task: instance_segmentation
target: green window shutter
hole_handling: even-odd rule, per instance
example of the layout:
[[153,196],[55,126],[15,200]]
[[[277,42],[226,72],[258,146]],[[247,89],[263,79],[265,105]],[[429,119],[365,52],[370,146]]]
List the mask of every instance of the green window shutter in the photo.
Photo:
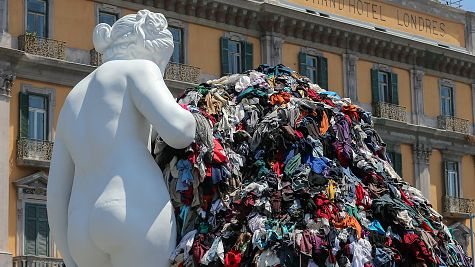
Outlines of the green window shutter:
[[321,88],[329,90],[328,89],[328,62],[327,58],[320,56],[319,56],[317,61],[318,75],[318,83]]
[[394,152],[394,159],[393,166],[395,171],[402,177],[402,157],[401,153]]
[[244,63],[243,70],[245,71],[253,69],[253,47],[252,43],[248,42],[242,42],[243,52]]
[[40,256],[49,256],[49,228],[47,216],[47,211],[46,206],[42,205],[41,206],[37,206],[37,215],[38,213],[37,222],[37,227],[38,231],[37,236],[37,255]]
[[20,138],[26,138],[28,137],[28,133],[29,113],[29,98],[27,93],[20,92],[19,98],[20,104],[19,102],[20,109],[19,114],[20,112],[19,133]]
[[397,105],[399,104],[398,93],[398,75],[394,73],[391,73],[391,81],[392,99],[392,104],[396,104]]
[[371,72],[371,79],[372,99],[372,103],[376,103],[380,102],[379,89],[379,71],[375,69],[372,69]]
[[50,256],[49,249],[49,228],[47,216],[47,210],[45,205],[37,204],[33,204],[25,203],[25,234],[24,241],[25,239],[24,251],[25,255]]
[[307,58],[307,54],[302,52],[300,52],[299,55],[299,73],[302,75],[307,76],[307,63],[306,65]]
[[24,241],[25,245],[24,246],[24,254],[27,255],[36,255],[36,241],[37,233],[36,212],[36,208],[34,205],[26,204],[25,207],[25,229],[24,234],[25,232]]
[[221,51],[221,69],[222,75],[230,74],[229,73],[229,55],[228,42],[228,38],[222,37],[221,38],[221,47],[220,45]]

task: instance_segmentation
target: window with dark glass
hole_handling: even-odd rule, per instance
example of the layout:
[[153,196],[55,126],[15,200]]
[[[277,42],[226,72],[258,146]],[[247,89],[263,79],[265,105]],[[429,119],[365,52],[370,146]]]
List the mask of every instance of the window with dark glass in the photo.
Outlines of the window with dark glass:
[[458,162],[454,161],[445,161],[445,165],[446,185],[446,195],[452,197],[460,197],[460,183],[458,166]]
[[253,68],[253,47],[251,43],[243,41],[232,40],[226,37],[221,37],[221,67],[223,75],[229,74],[240,73],[246,70],[249,70]]
[[317,78],[318,68],[317,63],[318,61],[317,57],[307,55],[306,59],[307,71],[304,75],[306,75],[309,79],[315,83],[317,83]]
[[44,256],[49,257],[50,255],[50,248],[49,227],[48,222],[46,205],[42,204],[37,204],[25,203],[25,210],[24,253],[26,255]]
[[33,33],[37,36],[42,37],[48,37],[48,0],[27,0],[27,19],[26,32]]
[[36,140],[48,140],[48,122],[48,97],[44,95],[25,93],[20,93],[20,138],[26,138]]
[[243,71],[242,67],[241,43],[236,41],[229,41],[228,46],[229,51],[228,56],[229,63],[230,67],[230,73],[239,73]]
[[441,89],[441,115],[446,116],[454,116],[454,103],[453,98],[454,100],[453,88],[446,86],[442,86]]
[[396,172],[398,175],[402,177],[402,158],[401,153],[400,153],[393,151],[388,151],[387,154],[389,161],[390,161],[393,168]]
[[99,12],[99,23],[105,23],[111,26],[116,22],[118,18],[118,14],[117,13],[109,12],[101,10]]
[[300,52],[299,57],[299,70],[301,74],[306,76],[314,83],[318,84],[321,88],[328,89],[328,62],[326,58],[322,56],[318,56],[310,55],[304,52]]
[[184,45],[183,34],[183,30],[182,28],[172,27],[168,27],[173,36],[174,48],[173,53],[170,59],[170,62],[180,63],[184,63]]
[[372,95],[373,103],[377,103],[381,102],[393,104],[399,105],[398,96],[398,75],[387,71],[383,71],[375,69],[371,70],[372,88]]

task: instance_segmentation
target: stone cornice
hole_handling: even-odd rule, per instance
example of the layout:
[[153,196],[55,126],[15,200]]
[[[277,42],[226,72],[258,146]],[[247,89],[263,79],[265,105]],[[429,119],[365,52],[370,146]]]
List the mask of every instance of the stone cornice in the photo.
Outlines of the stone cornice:
[[[288,40],[294,39],[328,46],[361,55],[379,58],[413,66],[418,66],[426,69],[475,80],[475,57],[462,50],[458,51],[410,39],[371,28],[367,28],[311,13],[304,12],[280,5],[275,1],[266,1],[194,0],[167,0],[163,1],[141,0],[98,0],[102,2],[134,9],[146,8],[161,12],[172,17],[176,14],[185,15],[181,19],[216,27],[222,27],[227,30],[235,28],[238,32],[254,35],[259,34],[264,35],[271,32],[281,36]],[[450,12],[456,16],[461,16],[463,12],[455,9],[457,13],[450,7]],[[397,0],[387,2],[393,3],[402,2]],[[418,3],[427,5],[429,3]]]
[[443,150],[450,150],[455,152],[459,152],[464,154],[475,155],[475,146],[469,141],[474,137],[472,136],[455,132],[442,130],[422,125],[417,125],[404,123],[386,119],[377,118],[373,117],[375,128],[381,136],[383,140],[389,143],[402,143],[422,145],[434,149]]
[[49,83],[53,82],[57,84],[68,86],[74,86],[81,80],[95,69],[94,67],[61,60],[34,55],[18,50],[8,48],[0,47],[0,60],[8,71],[15,74],[17,78],[25,78]]

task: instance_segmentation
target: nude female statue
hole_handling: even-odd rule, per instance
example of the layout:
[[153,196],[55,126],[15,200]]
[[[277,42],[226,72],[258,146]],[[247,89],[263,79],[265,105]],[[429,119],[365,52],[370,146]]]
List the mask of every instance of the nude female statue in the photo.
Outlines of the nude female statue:
[[75,86],[67,97],[59,117],[49,178],[47,206],[51,231],[67,267],[134,267],[169,266],[168,258],[175,246],[176,237],[174,214],[161,171],[147,150],[150,122],[166,143],[175,148],[184,148],[194,140],[196,125],[193,115],[177,104],[165,84],[162,76],[173,50],[173,40],[164,15],[142,10],[135,15],[128,15],[120,19],[111,27],[106,24],[97,24],[93,36],[94,45],[97,51],[103,53],[104,63]]

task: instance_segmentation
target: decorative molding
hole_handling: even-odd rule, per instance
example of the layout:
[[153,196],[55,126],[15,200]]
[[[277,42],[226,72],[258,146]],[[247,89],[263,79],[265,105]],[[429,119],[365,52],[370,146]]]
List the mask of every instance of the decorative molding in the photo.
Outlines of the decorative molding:
[[301,52],[305,53],[311,56],[317,56],[322,57],[324,56],[323,52],[317,49],[310,47],[301,47]]
[[359,58],[356,56],[352,54],[344,54],[343,57],[344,79],[345,93],[345,97],[347,97],[353,100],[354,101],[358,101],[358,97],[357,90],[358,92],[357,73],[357,62]]
[[309,13],[299,9],[290,8],[281,2],[277,4],[271,1],[247,1],[245,6],[236,1],[223,0],[218,2],[212,1],[206,2],[191,0],[180,0],[154,1],[152,5],[145,6],[146,0],[100,0],[100,2],[112,4],[135,10],[145,8],[162,13],[167,17],[180,19],[188,22],[200,24],[248,35],[255,36],[261,33],[269,33],[282,34],[287,42],[292,42],[303,46],[318,47],[316,46],[328,47],[330,51],[341,51],[341,54],[348,52],[365,58],[376,57],[379,62],[389,61],[388,65],[394,66],[404,64],[410,69],[414,64],[424,69],[428,75],[433,71],[444,73],[446,77],[453,76],[458,80],[463,80],[469,78],[475,78],[475,57],[468,55],[464,50],[456,48],[442,48],[431,42],[426,43],[417,38],[397,36],[375,31],[350,22],[343,22]]
[[[456,222],[449,227],[452,229],[452,234],[457,242],[461,245],[463,250],[467,251],[469,244],[471,233],[470,229],[462,223]],[[444,200],[444,211],[450,213],[445,215],[445,216],[450,215],[448,217],[453,217],[449,214],[453,211],[471,211],[473,214],[474,206],[473,199],[470,204],[470,200],[466,201],[459,201],[445,197]],[[462,217],[466,217],[466,215],[461,213]]]
[[22,199],[25,198],[25,194],[34,195],[41,198],[46,195],[47,188],[48,176],[44,171],[40,171],[28,176],[24,177],[13,182],[18,191],[19,194],[17,194],[18,199]]
[[392,73],[392,67],[391,67],[387,65],[375,63],[372,68],[374,70],[384,71],[385,72]]
[[414,153],[416,158],[418,162],[427,164],[428,166],[430,159],[430,157],[432,153],[432,148],[425,144],[418,143],[413,146]]
[[8,98],[11,97],[11,90],[15,80],[16,80],[16,75],[11,72],[6,72],[2,70],[0,70],[0,95],[2,95],[8,97]]
[[261,51],[262,63],[272,65],[282,64],[282,48],[283,40],[282,38],[275,35],[265,35],[261,36]]
[[244,35],[239,33],[233,32],[225,32],[224,35],[224,37],[230,39],[230,40],[240,42],[247,41],[247,36]]
[[416,124],[421,124],[423,119],[424,113],[424,99],[423,92],[424,88],[423,83],[425,72],[421,70],[413,69],[410,71],[411,77],[411,87],[412,109],[414,112],[412,118],[412,122]]
[[455,88],[455,82],[451,80],[447,79],[440,79],[440,83],[439,81],[440,86],[443,86]]

